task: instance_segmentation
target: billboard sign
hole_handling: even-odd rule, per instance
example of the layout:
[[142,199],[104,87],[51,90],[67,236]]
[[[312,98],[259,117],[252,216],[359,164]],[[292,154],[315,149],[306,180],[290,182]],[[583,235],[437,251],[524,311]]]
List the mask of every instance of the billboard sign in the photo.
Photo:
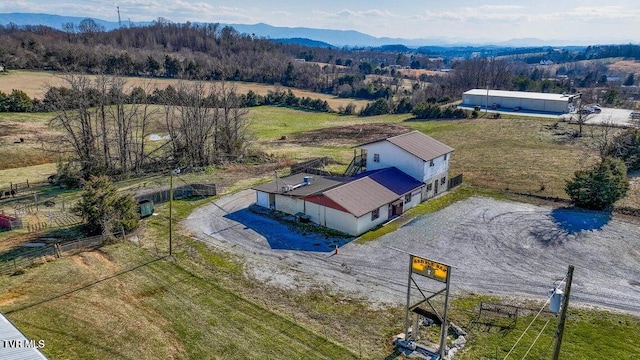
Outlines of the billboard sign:
[[430,260],[413,255],[411,255],[411,267],[412,273],[418,274],[432,279],[441,282],[446,283],[449,271],[449,266],[447,265]]

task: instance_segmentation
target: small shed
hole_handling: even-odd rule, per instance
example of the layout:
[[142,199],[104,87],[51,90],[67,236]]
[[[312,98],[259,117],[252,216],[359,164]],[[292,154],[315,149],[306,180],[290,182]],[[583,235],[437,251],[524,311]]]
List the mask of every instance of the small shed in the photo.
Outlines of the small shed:
[[2,213],[0,213],[0,228],[11,230],[14,229],[22,228],[22,220],[17,217],[12,216]]
[[143,218],[152,215],[154,212],[154,202],[151,200],[142,200],[138,202],[137,207],[137,211],[141,218]]

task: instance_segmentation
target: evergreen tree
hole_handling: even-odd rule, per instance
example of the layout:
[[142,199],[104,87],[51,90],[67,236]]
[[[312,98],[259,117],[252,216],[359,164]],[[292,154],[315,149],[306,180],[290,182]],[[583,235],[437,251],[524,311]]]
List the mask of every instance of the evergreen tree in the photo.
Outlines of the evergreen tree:
[[609,208],[618,200],[625,196],[629,188],[629,181],[627,177],[627,169],[622,160],[606,157],[592,169],[576,171],[574,178],[566,183],[565,190],[576,206],[586,208],[600,210]]

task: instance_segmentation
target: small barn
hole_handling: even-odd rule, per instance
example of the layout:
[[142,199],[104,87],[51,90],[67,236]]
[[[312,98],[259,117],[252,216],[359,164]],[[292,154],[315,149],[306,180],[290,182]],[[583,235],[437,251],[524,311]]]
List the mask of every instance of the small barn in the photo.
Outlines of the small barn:
[[521,110],[544,113],[558,114],[569,113],[574,107],[574,103],[581,96],[578,94],[560,94],[529,92],[512,91],[477,89],[473,89],[463,93],[462,105],[466,107],[474,107],[511,110]]

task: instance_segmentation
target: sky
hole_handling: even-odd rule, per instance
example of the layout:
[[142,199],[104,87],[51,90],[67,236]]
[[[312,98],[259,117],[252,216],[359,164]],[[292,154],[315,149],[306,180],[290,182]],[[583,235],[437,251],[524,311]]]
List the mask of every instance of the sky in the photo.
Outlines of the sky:
[[1,0],[0,13],[19,12],[40,13],[97,18],[117,22],[117,5],[123,21],[151,21],[162,17],[175,22],[202,22],[232,24],[245,24],[266,23],[274,26],[303,27],[343,30],[356,30],[373,36],[411,39],[424,38],[439,38],[502,41],[525,38],[535,38],[543,40],[573,40],[594,43],[640,43],[640,0],[529,0],[525,1],[489,0],[266,0],[84,0]]

